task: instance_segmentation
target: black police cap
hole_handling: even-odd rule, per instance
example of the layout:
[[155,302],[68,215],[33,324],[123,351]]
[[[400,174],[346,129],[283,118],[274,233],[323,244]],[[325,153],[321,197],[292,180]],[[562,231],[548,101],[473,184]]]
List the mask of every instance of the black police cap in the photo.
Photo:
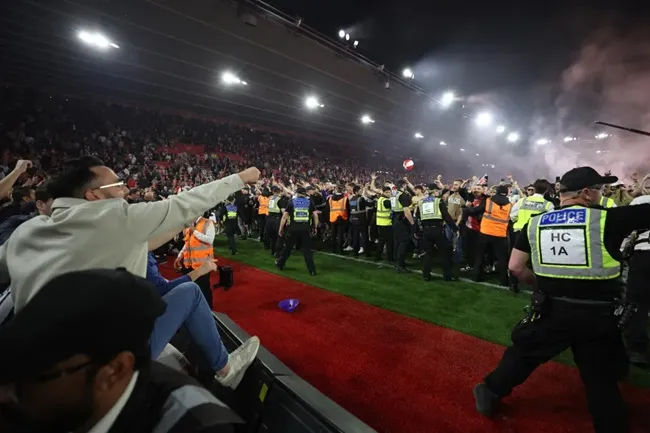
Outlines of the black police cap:
[[571,191],[577,191],[592,186],[602,185],[614,183],[618,181],[618,177],[614,176],[602,176],[594,169],[591,167],[586,166],[575,168],[565,173],[560,180],[561,190],[562,192]]
[[34,376],[77,354],[84,354],[90,357],[112,357],[123,351],[134,351],[146,346],[157,318],[164,313],[166,305],[152,284],[123,270],[96,269],[68,273],[51,280],[15,316],[11,321],[0,329],[0,383],[6,383]]

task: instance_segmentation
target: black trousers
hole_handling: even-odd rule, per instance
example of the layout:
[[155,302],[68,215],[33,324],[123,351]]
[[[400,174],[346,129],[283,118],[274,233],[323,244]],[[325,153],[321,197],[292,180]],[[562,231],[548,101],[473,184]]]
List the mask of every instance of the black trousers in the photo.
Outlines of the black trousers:
[[423,257],[423,276],[426,277],[430,276],[432,265],[432,260],[435,253],[435,247],[437,247],[440,257],[443,270],[443,278],[450,279],[453,275],[452,269],[453,263],[452,259],[453,249],[453,245],[444,234],[443,225],[438,226],[424,226],[422,234],[422,248],[426,254]]
[[237,251],[235,240],[236,235],[238,227],[238,223],[236,219],[225,220],[224,229],[227,239],[229,248],[233,253]]
[[411,239],[410,228],[407,221],[403,220],[395,220],[392,225],[395,253],[396,267],[405,267],[405,263],[407,252]]
[[394,243],[392,227],[391,225],[387,226],[377,226],[378,236],[378,240],[376,254],[376,259],[381,260],[384,248],[385,245],[386,249],[386,260],[390,262],[394,261]]
[[627,345],[629,351],[647,355],[650,344],[650,340],[648,334],[648,312],[650,308],[650,292],[647,285],[650,280],[650,250],[636,250],[630,260],[627,284],[627,300],[636,304],[638,309],[632,316],[624,333],[625,338]]
[[300,242],[305,263],[309,272],[316,272],[315,264],[313,258],[311,233],[310,232],[310,226],[306,224],[304,226],[294,222],[291,226],[290,224],[288,236],[280,257],[277,263],[280,267],[284,266],[297,242]]
[[484,276],[484,269],[483,269],[486,250],[491,246],[496,258],[496,265],[499,276],[499,281],[502,286],[509,286],[508,271],[508,242],[507,237],[500,238],[479,233],[479,237],[476,245],[474,270],[475,274],[475,281],[482,281]]
[[279,216],[269,215],[265,220],[265,224],[264,249],[270,249],[272,255],[275,256],[279,251],[277,245],[279,240],[278,231],[279,231],[280,217]]
[[265,225],[266,215],[262,214],[257,214],[258,229],[260,240],[260,241],[264,241],[265,233]]
[[351,223],[351,245],[354,250],[354,254],[358,254],[360,248],[363,248],[366,255],[370,254],[368,246],[369,242],[368,233],[368,229],[367,225],[361,224],[357,224]]
[[573,304],[554,300],[550,306],[550,310],[541,318],[532,322],[520,322],[512,331],[512,346],[506,349],[496,369],[484,379],[484,383],[492,392],[500,397],[508,396],[515,387],[523,383],[537,367],[569,348],[571,349],[585,388],[588,404],[596,433],[618,433],[627,431],[627,421],[626,406],[618,388],[618,379],[625,375],[629,367],[620,332],[617,327],[617,322],[612,314],[613,309],[611,305],[600,306]]
[[[212,290],[210,280],[210,274],[206,274],[198,278],[194,281],[199,287],[203,295],[211,309],[213,308],[213,303]],[[186,275],[194,269],[183,268],[181,272]]]
[[343,251],[343,245],[345,240],[345,236],[348,229],[348,222],[345,220],[339,219],[335,222],[331,223],[332,235],[331,234],[332,248],[332,252],[336,254],[341,254]]

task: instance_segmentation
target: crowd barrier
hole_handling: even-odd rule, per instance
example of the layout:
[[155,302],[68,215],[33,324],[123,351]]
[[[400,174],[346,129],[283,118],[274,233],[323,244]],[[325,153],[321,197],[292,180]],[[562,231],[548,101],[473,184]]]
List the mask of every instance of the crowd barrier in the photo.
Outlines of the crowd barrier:
[[[247,423],[238,429],[238,433],[377,433],[375,431],[320,392],[292,371],[268,350],[261,345],[256,361],[249,368],[239,387],[234,391],[215,385],[210,390],[220,399],[236,411]],[[223,342],[229,351],[233,350],[250,336],[224,313],[213,313],[214,318]],[[187,355],[190,361],[197,369],[196,374],[201,382],[208,384],[212,383],[212,373],[202,359],[198,348],[188,345],[187,335],[181,333],[172,343]]]

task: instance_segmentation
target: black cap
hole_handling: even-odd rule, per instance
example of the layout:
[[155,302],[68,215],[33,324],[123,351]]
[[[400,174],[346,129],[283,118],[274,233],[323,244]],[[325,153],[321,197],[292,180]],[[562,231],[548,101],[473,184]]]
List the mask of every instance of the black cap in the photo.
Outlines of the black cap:
[[601,176],[594,168],[585,166],[586,167],[577,167],[565,173],[560,180],[561,188],[561,192],[572,191],[577,191],[592,186],[610,184],[618,181],[618,177],[614,176]]
[[441,188],[435,183],[429,183],[427,187],[428,187],[428,190],[433,191],[438,190]]
[[296,193],[298,194],[305,195],[306,193],[306,189],[303,187],[299,187],[296,189]]
[[508,193],[508,189],[509,189],[507,185],[500,185],[496,187],[495,192],[496,194],[503,195],[507,195]]
[[280,187],[276,186],[272,186],[271,191],[274,193],[280,192],[283,190]]
[[0,384],[32,377],[77,354],[85,354],[92,358],[110,359],[122,351],[136,351],[146,346],[157,318],[164,313],[166,305],[152,284],[123,270],[96,269],[68,273],[54,279],[45,285],[12,320],[0,329],[0,345],[2,352],[0,359]]

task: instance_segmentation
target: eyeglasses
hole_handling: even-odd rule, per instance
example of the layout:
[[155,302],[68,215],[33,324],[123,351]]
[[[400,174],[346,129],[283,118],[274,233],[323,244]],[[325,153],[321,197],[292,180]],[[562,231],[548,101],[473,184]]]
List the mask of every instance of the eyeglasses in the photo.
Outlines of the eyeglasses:
[[123,181],[121,181],[117,182],[100,186],[95,189],[105,189],[115,187],[123,187],[125,186],[125,182]]

